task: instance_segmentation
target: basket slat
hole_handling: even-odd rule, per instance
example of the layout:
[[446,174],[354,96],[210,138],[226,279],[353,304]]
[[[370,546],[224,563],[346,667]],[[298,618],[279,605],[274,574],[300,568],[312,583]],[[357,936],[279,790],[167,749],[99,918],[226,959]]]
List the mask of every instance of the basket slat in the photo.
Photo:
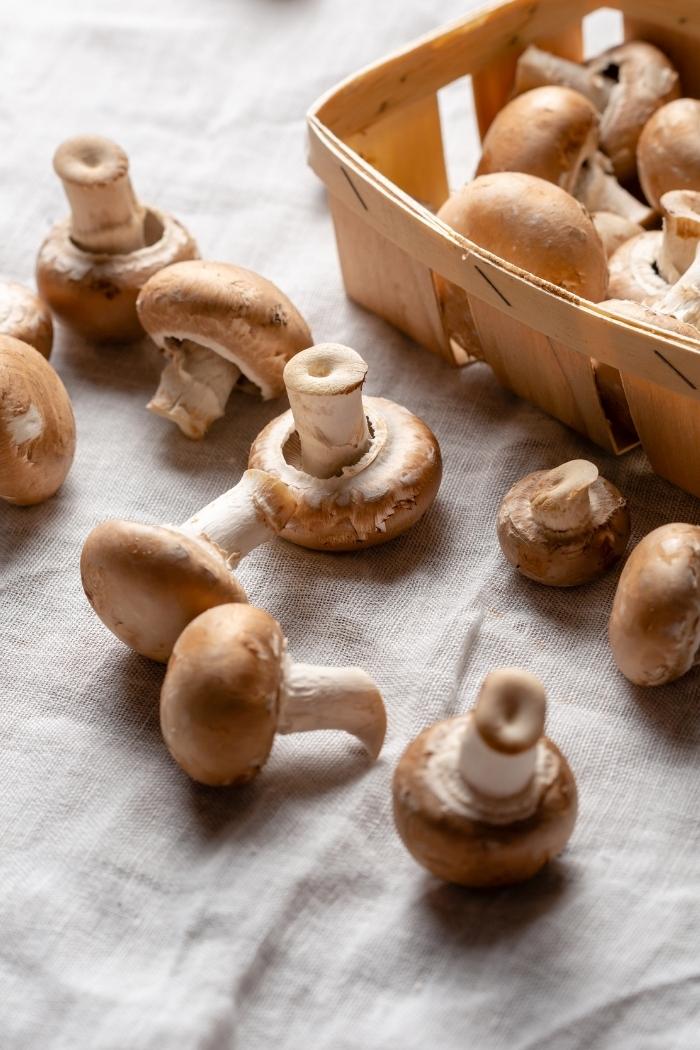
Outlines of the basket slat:
[[696,496],[700,497],[700,413],[697,402],[686,397],[670,393],[627,372],[623,377],[624,386],[631,412],[642,443],[654,471],[658,474]]

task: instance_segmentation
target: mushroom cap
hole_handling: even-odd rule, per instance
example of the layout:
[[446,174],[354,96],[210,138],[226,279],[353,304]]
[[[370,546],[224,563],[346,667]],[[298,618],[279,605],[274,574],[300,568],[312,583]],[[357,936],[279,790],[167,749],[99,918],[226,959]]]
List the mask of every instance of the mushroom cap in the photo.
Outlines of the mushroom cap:
[[598,115],[592,103],[581,94],[566,87],[551,86],[536,88],[511,100],[496,116],[484,139],[482,156],[477,171],[478,176],[498,172],[524,172],[551,182],[572,194],[583,162],[596,151],[598,138]]
[[618,251],[620,247],[632,239],[644,233],[642,226],[635,222],[621,215],[607,211],[595,211],[591,217],[605,249],[608,260]]
[[136,312],[136,302],[139,292],[148,279],[164,267],[182,260],[192,259],[198,256],[197,246],[183,225],[171,216],[154,208],[147,208],[145,222],[146,247],[124,254],[92,253],[79,248],[71,239],[71,220],[67,218],[55,224],[42,244],[37,257],[36,278],[39,291],[56,315],[69,327],[87,339],[99,342],[126,342],[142,337],[143,331]]
[[590,300],[598,301],[606,297],[608,279],[607,262],[603,245],[587,212],[572,196],[558,186],[532,175],[520,173],[498,173],[479,177],[453,194],[438,212],[438,217],[460,234],[503,259],[534,275]]
[[160,710],[163,738],[173,758],[191,778],[207,785],[242,784],[252,779],[264,764],[271,750],[275,732],[285,641],[279,625],[269,614],[255,607],[235,604],[212,608],[196,618],[182,633],[175,644],[162,688]]
[[659,300],[669,291],[669,285],[657,268],[663,241],[663,231],[644,232],[621,245],[613,254],[609,261],[610,282],[608,292],[610,299],[625,300],[640,303]]
[[544,484],[551,482],[554,471],[544,470],[535,472],[521,479],[508,491],[500,506],[497,521],[498,540],[506,559],[526,577],[549,586],[568,587],[586,583],[603,574],[624,552],[630,535],[630,518],[626,501],[618,489],[599,475],[588,489],[590,504],[590,520],[581,530],[556,532],[540,524],[533,514],[532,502],[543,490]]
[[81,577],[86,596],[100,619],[116,637],[142,655],[161,662],[167,660],[178,637],[190,621],[211,607],[232,602],[246,602],[245,592],[228,568],[225,559],[215,546],[205,539],[186,535],[176,529],[121,520],[102,522],[92,530],[84,544],[81,556]]
[[43,502],[55,493],[64,481],[74,458],[76,437],[74,417],[68,393],[55,371],[35,348],[10,336],[0,335],[0,499],[19,505],[31,505]]
[[625,300],[615,300],[611,299],[600,304],[601,308],[611,313],[633,321],[639,321],[672,333],[696,340],[700,339],[700,332],[695,326],[680,320],[671,315],[658,313],[650,306]]
[[638,162],[640,182],[647,198],[658,210],[661,206],[661,199],[665,193],[675,190],[700,190],[700,99],[682,98],[670,102],[655,112],[642,131],[638,145]]
[[286,483],[298,501],[296,510],[280,533],[281,537],[303,547],[319,550],[349,551],[385,543],[404,532],[420,519],[432,503],[441,482],[442,464],[440,450],[436,437],[424,422],[402,406],[383,398],[363,397],[372,439],[369,449],[358,462],[329,478],[316,478],[302,471],[299,442],[291,410],[271,421],[256,438],[250,452],[249,467],[263,470]]
[[[506,885],[530,878],[563,850],[574,827],[577,810],[577,792],[574,777],[565,758],[551,741],[543,737],[539,744],[549,772],[539,787],[531,812],[526,818],[495,824],[479,818],[479,811],[472,809],[457,767],[459,745],[472,715],[468,714],[437,723],[420,734],[406,749],[395,771],[393,782],[394,818],[400,836],[413,857],[435,876],[447,881],[473,887]],[[435,775],[438,762],[441,776]]]
[[661,685],[679,678],[692,668],[700,659],[700,527],[673,522],[658,528],[646,536],[631,553],[620,577],[609,623],[609,639],[615,661],[621,672],[633,683],[643,686]]
[[0,281],[0,334],[9,336],[33,347],[47,360],[50,356],[53,339],[53,326],[50,311],[46,305],[35,292],[25,286],[13,281]]
[[648,121],[659,108],[680,94],[679,75],[669,60],[657,47],[643,41],[630,41],[603,52],[588,64],[591,71],[617,81],[611,92],[600,122],[600,147],[611,159],[616,174],[621,183],[635,178],[637,147],[641,133]]
[[265,400],[284,394],[283,371],[287,360],[313,343],[308,326],[294,305],[274,284],[252,271],[227,263],[197,260],[179,263],[162,270],[149,280],[141,292],[137,305],[140,322],[159,347],[167,349],[167,339],[188,340],[210,349],[236,365],[245,376],[259,387]]

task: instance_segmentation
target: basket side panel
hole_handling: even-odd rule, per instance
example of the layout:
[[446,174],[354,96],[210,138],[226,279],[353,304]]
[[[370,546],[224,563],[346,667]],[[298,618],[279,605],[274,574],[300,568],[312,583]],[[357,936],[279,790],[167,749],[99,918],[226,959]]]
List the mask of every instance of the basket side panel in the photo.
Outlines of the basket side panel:
[[697,36],[692,36],[681,29],[677,30],[627,16],[624,21],[626,39],[640,39],[654,44],[667,54],[680,73],[683,95],[700,98],[700,62],[698,57],[700,48]]
[[700,498],[700,407],[696,401],[668,391],[655,384],[628,374],[623,374],[623,381],[630,409],[643,446],[653,469],[656,473],[694,495]]
[[329,201],[334,223],[343,279],[348,296],[357,303],[394,325],[417,342],[433,352],[445,357],[452,362],[453,358],[445,335],[435,293],[430,269],[421,264],[374,229],[336,197],[329,195]]

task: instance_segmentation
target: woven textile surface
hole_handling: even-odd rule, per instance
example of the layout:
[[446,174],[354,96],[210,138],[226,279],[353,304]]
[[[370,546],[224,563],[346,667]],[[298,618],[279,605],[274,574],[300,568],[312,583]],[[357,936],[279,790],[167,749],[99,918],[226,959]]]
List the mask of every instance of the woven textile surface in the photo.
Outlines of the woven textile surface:
[[[454,371],[345,299],[323,187],[305,165],[304,112],[318,95],[368,62],[469,9],[469,0],[150,0],[0,0],[2,273],[31,284],[35,252],[50,223],[67,210],[50,158],[60,139],[84,131],[110,135],[127,148],[138,195],[184,220],[207,258],[232,260],[277,282],[308,318],[316,339],[353,345],[370,363],[366,392],[398,400],[426,420],[441,440],[446,474],[436,505],[409,534],[385,547],[343,557],[311,553],[281,542],[256,549],[239,571],[251,599],[279,619],[298,660],[364,666],[380,683],[390,717],[386,747],[373,767],[350,738],[330,733],[280,738],[258,781],[240,791],[197,788],[171,761],[160,739],[157,704],[164,669],[127,651],[98,621],[82,593],[78,569],[81,544],[94,523],[110,517],[178,523],[237,481],[257,431],[286,406],[237,395],[204,442],[194,443],[143,407],[156,388],[161,362],[152,345],[100,350],[59,330],[53,360],[74,401],[79,450],[69,479],[55,500],[29,510],[0,505],[0,888],[0,1046],[5,1050],[302,1050],[531,1050],[696,1050],[700,1045],[700,826],[698,675],[654,691],[637,690],[616,672],[605,636],[617,572],[573,593],[544,589],[514,574],[499,552],[493,523],[501,496],[520,475],[586,455],[630,498],[634,541],[667,520],[698,522],[698,502],[653,476],[642,453],[610,458],[501,388],[485,365]],[[541,676],[549,692],[548,732],[569,758],[581,792],[578,824],[563,858],[526,886],[479,895],[437,883],[413,862],[393,830],[390,785],[393,768],[407,742],[428,724],[466,709],[488,670],[518,664]],[[473,172],[477,149],[466,87],[455,86],[441,100],[455,186]],[[594,26],[593,46],[611,42],[606,20]]]

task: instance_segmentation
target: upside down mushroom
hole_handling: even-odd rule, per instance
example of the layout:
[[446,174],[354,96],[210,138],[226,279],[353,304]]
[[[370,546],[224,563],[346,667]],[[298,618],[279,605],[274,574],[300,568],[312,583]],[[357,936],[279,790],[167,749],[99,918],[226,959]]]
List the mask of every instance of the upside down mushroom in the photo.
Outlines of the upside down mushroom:
[[507,560],[526,577],[551,586],[570,587],[591,581],[606,572],[624,553],[630,534],[630,518],[625,499],[612,484],[600,476],[596,466],[587,460],[573,460],[553,469],[535,472],[523,478],[510,489],[502,501],[498,514],[497,529],[500,546]]
[[179,527],[151,525],[123,520],[104,521],[93,529],[84,544],[81,557],[81,578],[87,598],[100,619],[114,635],[141,655],[163,662],[167,660],[178,636],[189,622],[205,610],[224,603],[248,601],[232,570],[249,551],[274,537],[293,512],[296,502],[284,484],[258,470],[247,470],[238,485],[212,502]]
[[136,198],[130,181],[128,156],[116,143],[98,136],[84,135],[65,141],[54,154],[54,168],[61,180],[71,208],[71,215],[53,226],[39,250],[36,271],[38,290],[56,315],[68,326],[87,338],[101,342],[131,341],[144,335],[136,313],[136,299],[141,288],[152,275],[165,266],[178,261],[197,257],[197,247],[185,228],[173,217],[153,207],[142,205]]
[[427,511],[435,496],[441,480],[441,456],[437,440],[426,424],[403,407],[385,398],[363,397],[362,390],[368,365],[353,349],[337,344],[319,344],[296,355],[285,365],[284,378],[291,409],[267,425],[252,445],[248,467],[261,469],[282,481],[296,500],[296,508],[280,532],[281,537],[307,548],[322,550],[353,550],[386,542],[406,531]]
[[73,460],[75,449],[75,423],[68,393],[53,368],[36,349],[9,336],[0,335],[0,498],[14,504],[26,506],[40,503],[54,495],[64,482]]
[[46,359],[50,357],[53,340],[53,326],[50,312],[39,296],[30,289],[14,281],[0,281],[0,335],[9,336],[33,347]]
[[577,813],[577,789],[570,767],[558,748],[543,735],[546,704],[544,686],[535,676],[513,667],[492,671],[482,683],[475,708],[464,715],[439,722],[422,732],[406,749],[396,769],[393,782],[394,818],[400,836],[415,860],[440,879],[472,887],[507,885],[528,879],[562,851],[572,833]]
[[241,377],[253,383],[265,400],[284,394],[283,369],[290,357],[312,344],[311,332],[294,304],[273,284],[254,272],[226,263],[197,260],[179,263],[159,271],[144,286],[136,303],[141,324],[168,359],[158,390],[148,406],[151,411],[175,422],[189,438],[203,438],[212,422],[223,415],[229,395]]
[[161,726],[164,740],[173,758],[192,779],[211,786],[245,784],[259,773],[270,753],[275,735],[337,728],[357,737],[373,760],[380,753],[386,730],[386,715],[381,694],[369,675],[357,667],[324,667],[293,662],[286,652],[286,641],[277,620],[262,610],[248,605],[226,604],[207,610],[188,625],[175,644],[161,692]]

